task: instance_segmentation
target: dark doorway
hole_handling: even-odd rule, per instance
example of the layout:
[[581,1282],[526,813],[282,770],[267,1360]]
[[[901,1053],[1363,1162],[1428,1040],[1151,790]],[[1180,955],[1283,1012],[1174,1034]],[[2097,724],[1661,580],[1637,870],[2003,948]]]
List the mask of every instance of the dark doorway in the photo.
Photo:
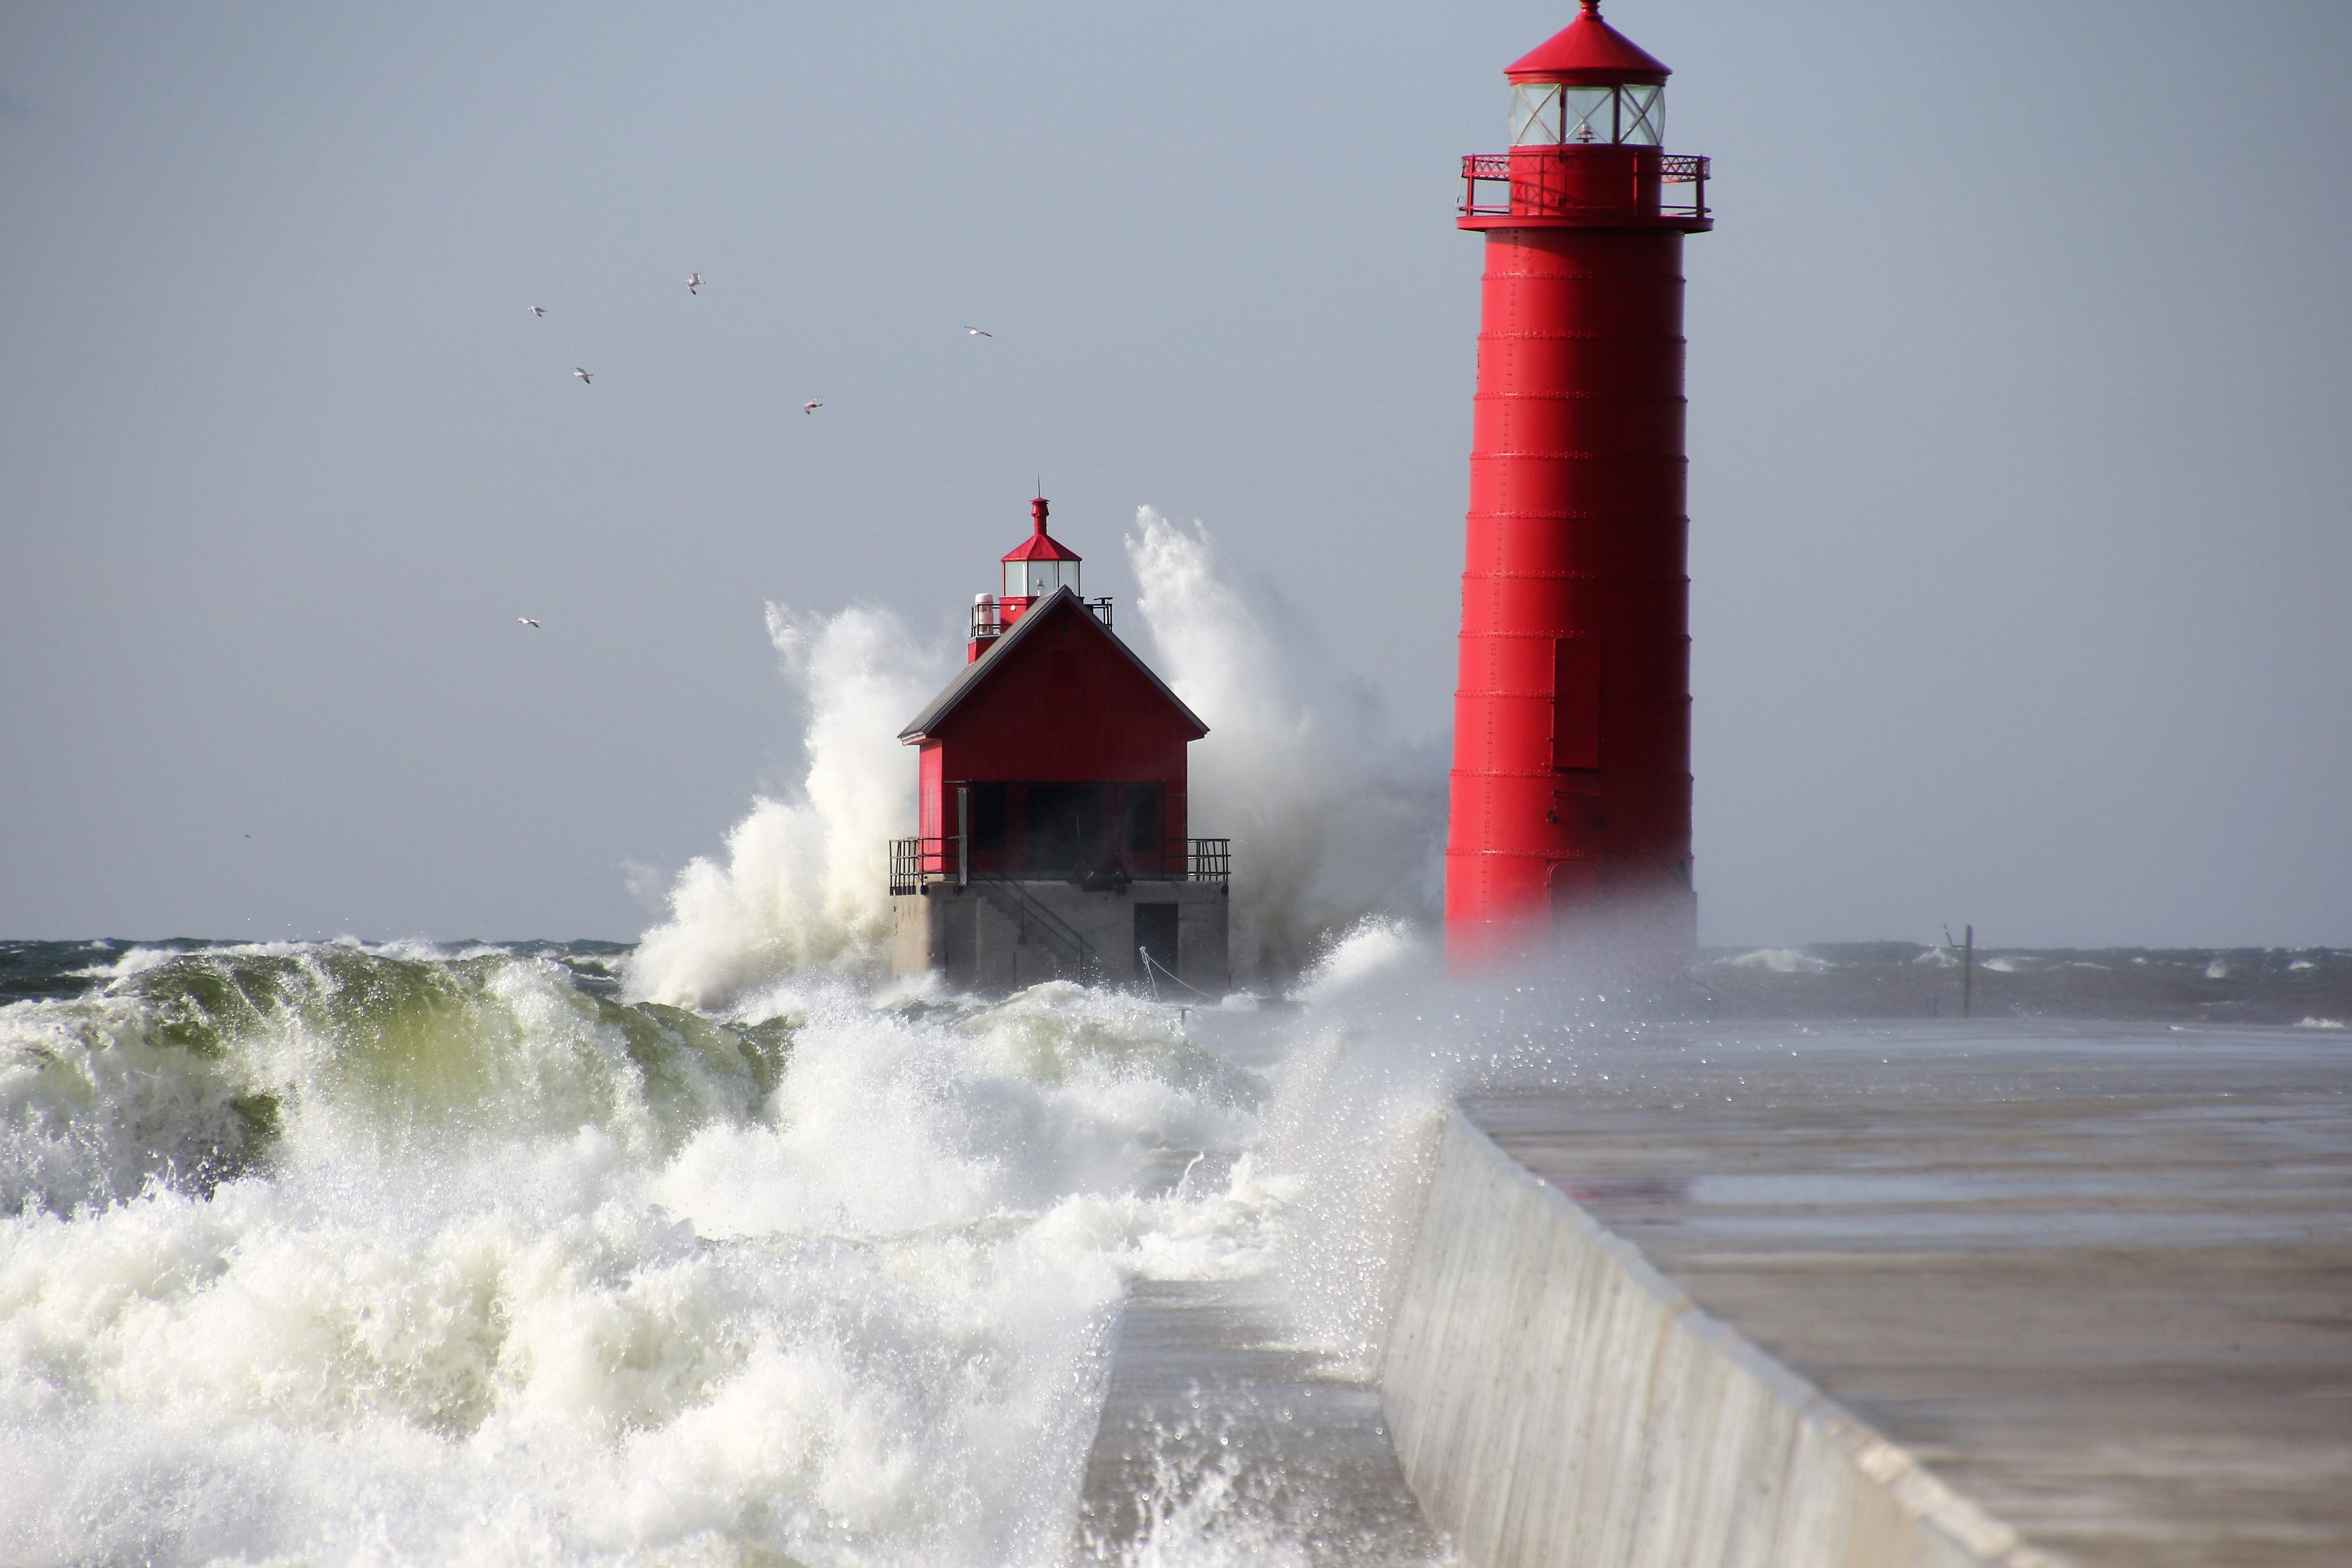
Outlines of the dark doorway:
[[1171,976],[1178,974],[1179,905],[1171,903],[1138,904],[1133,906],[1133,925],[1136,949],[1135,970],[1139,977],[1147,977],[1149,972],[1145,954],[1160,973]]
[[1124,820],[1124,849],[1130,856],[1149,857],[1131,861],[1131,864],[1155,871],[1159,869],[1158,856],[1161,847],[1161,786],[1156,782],[1126,783],[1123,792]]
[[[1007,790],[1003,783],[980,783],[970,786],[970,815],[971,850],[977,855],[1000,857],[1006,847]],[[992,857],[987,863],[990,870],[998,869],[999,861]]]
[[1103,838],[1101,787],[1089,783],[1031,783],[1027,790],[1028,874],[1034,878],[1079,878],[1101,870]]

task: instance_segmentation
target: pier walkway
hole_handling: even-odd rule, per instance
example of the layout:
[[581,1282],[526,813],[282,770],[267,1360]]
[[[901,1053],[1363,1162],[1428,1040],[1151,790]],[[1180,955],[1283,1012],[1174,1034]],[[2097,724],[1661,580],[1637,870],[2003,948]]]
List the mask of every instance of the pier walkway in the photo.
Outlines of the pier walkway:
[[[1466,1101],[1447,1148],[1456,1166],[1496,1151],[1558,1194],[1552,1207],[1586,1239],[1531,1257],[1438,1233],[1450,1180],[1444,1160],[1392,1344],[1387,1405],[1414,1487],[1470,1563],[1529,1561],[1535,1539],[1579,1563],[1649,1561],[1646,1540],[1704,1527],[1633,1517],[1646,1489],[1695,1519],[1720,1512],[1706,1561],[1740,1561],[1759,1514],[1804,1514],[1802,1493],[1825,1441],[1843,1458],[1811,1473],[1908,1474],[1953,1493],[1941,1507],[1940,1545],[1872,1548],[1866,1561],[2071,1563],[2088,1568],[2316,1567],[2352,1563],[2352,1036],[2337,1030],[1950,1023],[1807,1030],[1787,1025],[1611,1046],[1580,1061],[1570,1081],[1540,1091]],[[1518,1410],[1491,1430],[1480,1426],[1612,1328],[1602,1273],[1646,1278],[1652,1337],[1684,1343],[1614,1400],[1607,1431]],[[1702,1364],[1745,1360],[1747,1380],[1833,1441],[1799,1434],[1766,1440],[1752,1416],[1738,1430]],[[1598,1475],[1619,1500],[1548,1515],[1514,1546],[1481,1532]],[[1497,1291],[1548,1292],[1561,1339],[1540,1366],[1506,1342],[1545,1330],[1529,1312],[1486,1314]],[[1564,1247],[1613,1261],[1562,1272]],[[1774,1526],[1828,1540],[1818,1519]]]

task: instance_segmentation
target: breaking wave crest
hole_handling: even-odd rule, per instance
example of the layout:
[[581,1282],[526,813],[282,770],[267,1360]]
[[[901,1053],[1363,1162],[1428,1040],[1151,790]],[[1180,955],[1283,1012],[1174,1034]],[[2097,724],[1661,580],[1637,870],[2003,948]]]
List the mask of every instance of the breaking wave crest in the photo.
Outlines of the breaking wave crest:
[[595,965],[492,949],[460,953],[342,945],[131,953],[89,996],[0,1007],[7,1219],[0,1222],[0,1530],[12,1562],[1049,1562],[1063,1551],[1114,1309],[1127,1277],[1210,1278],[1257,1267],[1280,1197],[1244,1159],[1218,1184],[1159,1180],[1191,1150],[1248,1145],[1266,1085],[1179,1036],[1165,1015],[1134,999],[1054,985],[1003,1002],[877,1008],[869,993],[835,983],[716,1017],[603,994]]
[[1213,727],[1192,748],[1191,788],[1194,831],[1232,837],[1234,850],[1232,945],[1237,976],[1286,977],[1297,975],[1368,916],[1433,923],[1442,904],[1445,774],[1440,748],[1397,739],[1376,693],[1317,644],[1269,581],[1240,577],[1223,559],[1209,529],[1180,527],[1146,507],[1127,542],[1155,662],[1171,685]]
[[300,1149],[344,1144],[378,1148],[431,1128],[436,1140],[595,1128],[636,1155],[660,1154],[713,1119],[740,1119],[774,1082],[787,1030],[781,1019],[732,1028],[660,1004],[629,1007],[578,988],[563,964],[493,951],[455,957],[341,944],[236,946],[171,955],[135,950],[118,963],[114,981],[95,996],[7,1009],[0,1092],[11,1134],[0,1157],[0,1205],[62,1212],[127,1199],[157,1182],[201,1192]]
[[668,896],[668,919],[644,934],[628,970],[632,995],[678,1006],[713,1006],[781,977],[826,974],[871,978],[879,974],[890,938],[886,841],[914,831],[915,770],[911,753],[897,740],[898,727],[914,714],[951,668],[944,651],[926,649],[889,613],[858,606],[819,619],[770,604],[767,624],[786,679],[804,710],[806,769],[799,787],[786,799],[761,799],[728,835],[725,862],[698,857],[679,874]]

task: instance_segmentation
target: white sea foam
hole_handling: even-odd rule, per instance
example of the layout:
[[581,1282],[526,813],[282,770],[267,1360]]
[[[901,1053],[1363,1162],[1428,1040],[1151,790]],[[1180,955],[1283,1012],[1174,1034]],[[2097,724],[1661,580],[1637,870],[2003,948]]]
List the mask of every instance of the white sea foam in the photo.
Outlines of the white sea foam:
[[697,857],[678,876],[668,896],[669,918],[645,934],[627,967],[631,994],[678,1005],[713,1006],[782,976],[831,973],[870,977],[877,972],[888,942],[887,841],[914,831],[916,769],[913,753],[897,740],[897,730],[944,681],[953,666],[946,650],[927,648],[887,612],[857,607],[819,620],[771,604],[767,622],[785,675],[805,709],[805,775],[782,799],[761,799],[728,835],[725,862]]
[[[144,1121],[79,1168],[17,1167],[39,1199],[0,1224],[0,1531],[8,1562],[625,1563],[1045,1563],[1064,1552],[1113,1306],[1129,1275],[1208,1279],[1261,1268],[1290,1188],[1245,1156],[1220,1182],[1155,1186],[1171,1149],[1253,1144],[1260,1082],[1178,1036],[1166,1014],[1137,1000],[1057,985],[988,1008],[893,1011],[844,984],[803,987],[790,1019],[748,1009],[719,1023],[585,997],[550,962],[497,955],[460,960],[316,948],[165,961],[104,998],[2,1009],[13,1141],[142,1074],[176,1088],[134,1099]],[[264,1157],[213,1183],[107,1164],[146,1141],[201,1143],[231,1093],[276,1095],[284,1125]],[[777,1045],[772,1090],[757,1092],[759,1041]]]
[[1237,977],[1290,975],[1307,965],[1325,943],[1371,914],[1433,923],[1442,902],[1445,766],[1439,747],[1405,743],[1393,735],[1377,694],[1317,645],[1271,583],[1237,573],[1203,526],[1180,527],[1146,507],[1127,543],[1154,665],[1213,731],[1191,749],[1191,813],[1193,833],[1234,839],[1233,945]]
[[1438,981],[1438,944],[1391,921],[1368,920],[1329,948],[1299,988],[1313,1003],[1277,1071],[1261,1145],[1267,1164],[1292,1176],[1282,1246],[1274,1259],[1298,1337],[1330,1356],[1335,1368],[1371,1377],[1411,1243],[1411,1232],[1447,1105],[1485,1064],[1464,1039],[1486,1028],[1486,1020],[1467,1024]]
[[1823,973],[1834,967],[1827,959],[1804,953],[1801,949],[1782,947],[1759,949],[1717,961],[1727,967],[1767,970],[1776,974]]

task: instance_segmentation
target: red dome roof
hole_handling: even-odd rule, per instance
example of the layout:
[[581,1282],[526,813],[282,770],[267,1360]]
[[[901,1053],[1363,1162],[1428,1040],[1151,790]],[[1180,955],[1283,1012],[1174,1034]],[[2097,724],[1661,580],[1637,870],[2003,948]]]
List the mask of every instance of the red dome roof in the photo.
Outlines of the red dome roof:
[[1046,530],[1048,502],[1041,497],[1033,501],[1034,535],[1001,559],[1005,562],[1037,560],[1081,561],[1081,557],[1050,537]]
[[1506,68],[1506,75],[1512,82],[1557,82],[1582,86],[1625,84],[1663,85],[1671,70],[1601,19],[1598,0],[1583,0],[1583,11],[1566,28]]

